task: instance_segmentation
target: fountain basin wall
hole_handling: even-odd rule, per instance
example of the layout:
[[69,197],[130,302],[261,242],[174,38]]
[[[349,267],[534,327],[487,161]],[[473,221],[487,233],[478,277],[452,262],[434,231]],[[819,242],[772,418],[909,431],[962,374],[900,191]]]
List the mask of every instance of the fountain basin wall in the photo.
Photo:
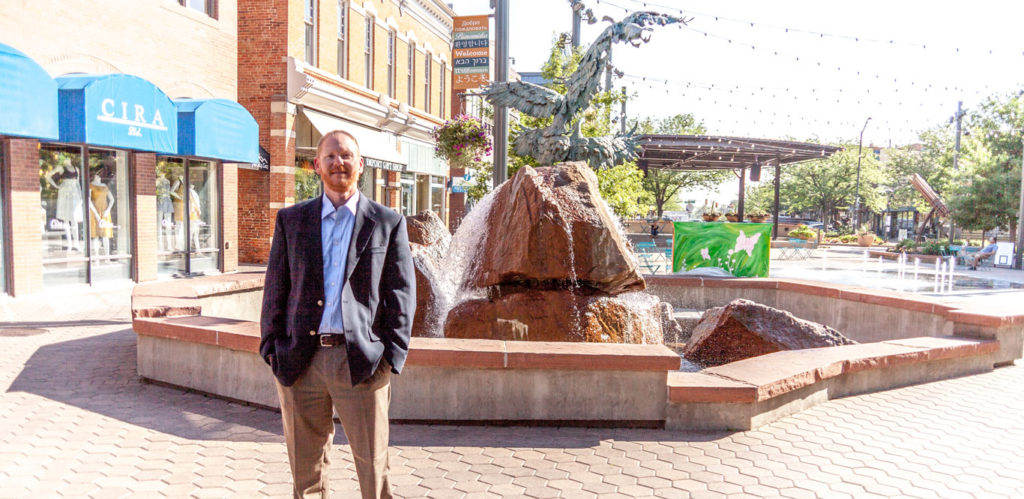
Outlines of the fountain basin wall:
[[1021,357],[1024,352],[1024,315],[961,309],[957,305],[938,303],[933,298],[883,290],[868,289],[844,285],[786,279],[762,278],[719,278],[645,275],[649,292],[676,307],[701,310],[724,305],[736,298],[743,298],[788,311],[800,318],[824,324],[834,328],[855,341],[866,343],[923,336],[951,336],[996,339],[1000,342],[997,364],[1010,362]]
[[[890,338],[882,343],[774,353],[696,373],[673,372],[679,367],[679,356],[661,345],[639,345],[525,342],[486,340],[413,338],[404,374],[393,378],[392,420],[410,422],[632,426],[707,429],[750,429],[834,397],[879,390],[989,370],[1006,354],[1004,343],[993,338],[1013,340],[1019,353],[1024,316],[994,316],[949,310],[941,312],[952,328],[973,338]],[[138,338],[138,374],[145,379],[273,408],[278,404],[270,369],[258,356],[259,324],[252,320],[205,315],[209,312],[250,308],[262,290],[262,274],[235,274],[137,286],[133,295],[133,326]],[[671,283],[647,278],[662,298],[683,307],[683,295],[693,304],[698,296],[691,281],[670,292]],[[701,284],[700,289],[719,290],[699,297],[703,304],[727,298],[721,291],[744,288]],[[778,299],[780,280],[772,287],[752,288],[751,293]],[[917,334],[941,336],[942,328]]]

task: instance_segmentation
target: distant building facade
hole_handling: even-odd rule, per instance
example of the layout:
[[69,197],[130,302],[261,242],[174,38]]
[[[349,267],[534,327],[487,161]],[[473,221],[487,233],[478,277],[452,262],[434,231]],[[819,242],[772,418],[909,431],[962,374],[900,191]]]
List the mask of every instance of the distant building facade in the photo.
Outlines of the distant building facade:
[[358,139],[366,167],[358,188],[364,195],[408,215],[429,209],[436,212],[443,220],[447,218],[447,164],[435,158],[432,131],[451,111],[451,55],[453,10],[439,0],[370,1],[340,0],[245,0],[238,16],[238,98],[260,124],[259,142],[270,169],[246,169],[239,171],[239,260],[246,262],[266,262],[277,210],[320,194],[320,185],[311,168],[317,142],[324,133],[340,128],[350,132]]
[[0,292],[16,295],[39,292],[51,287],[116,280],[147,281],[167,277],[237,269],[237,164],[256,161],[258,153],[256,121],[237,102],[237,0],[40,0],[0,2],[0,235]]

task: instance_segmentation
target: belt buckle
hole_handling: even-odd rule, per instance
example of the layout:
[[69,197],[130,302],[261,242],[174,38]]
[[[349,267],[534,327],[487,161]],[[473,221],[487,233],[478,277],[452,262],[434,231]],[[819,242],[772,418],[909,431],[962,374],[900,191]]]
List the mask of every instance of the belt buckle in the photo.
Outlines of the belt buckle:
[[336,337],[343,335],[333,334],[320,334],[319,337],[319,345],[322,347],[331,347],[340,345],[344,340]]

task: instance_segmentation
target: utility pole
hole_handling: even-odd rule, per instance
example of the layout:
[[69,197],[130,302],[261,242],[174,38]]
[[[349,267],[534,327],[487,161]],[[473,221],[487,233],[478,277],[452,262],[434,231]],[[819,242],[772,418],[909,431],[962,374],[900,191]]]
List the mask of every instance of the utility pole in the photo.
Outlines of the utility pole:
[[[963,112],[962,109],[962,101],[958,101],[957,110],[955,117],[955,143],[953,159],[953,163],[954,171],[958,171],[958,159],[960,152],[961,143],[962,123]],[[952,245],[954,241],[955,227],[952,217],[950,217],[950,225],[949,244]]]
[[863,136],[869,121],[872,118],[868,116],[860,133],[860,139],[858,147],[858,157],[856,177],[855,211],[855,225],[854,223],[855,230],[859,228],[860,224],[860,203],[859,188],[861,165],[861,153],[863,140]]
[[1016,245],[1016,252],[1014,268],[1018,270],[1024,270],[1024,130],[1021,130],[1022,152],[1021,190],[1020,197],[1017,226],[1018,231]]
[[628,96],[627,95],[627,91],[625,86],[621,87],[622,93],[621,109],[620,118],[620,126],[621,134],[625,136],[627,127],[626,120],[626,105]]
[[[492,0],[492,5],[495,9],[495,60],[495,82],[508,82],[509,44],[509,0]],[[507,180],[508,122],[508,109],[504,106],[494,106],[494,160],[492,176],[493,186],[496,188]]]
[[573,48],[579,47],[581,34],[581,12],[584,7],[583,3],[579,1],[573,0],[572,3],[572,9],[573,13],[571,43]]

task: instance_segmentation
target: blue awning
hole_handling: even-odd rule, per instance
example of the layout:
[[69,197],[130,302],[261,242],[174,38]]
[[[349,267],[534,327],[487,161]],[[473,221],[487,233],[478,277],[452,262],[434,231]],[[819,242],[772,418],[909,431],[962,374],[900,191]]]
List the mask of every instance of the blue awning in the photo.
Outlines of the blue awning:
[[55,141],[58,137],[58,107],[57,84],[42,67],[23,53],[7,45],[0,43],[0,135],[31,137]]
[[225,99],[182,99],[174,101],[178,114],[178,155],[217,159],[230,162],[255,163],[259,160],[258,125],[248,111],[238,103]]
[[61,142],[77,143],[170,154],[177,154],[177,111],[172,101],[157,87],[146,80],[132,75],[120,74],[100,75],[73,75],[56,78],[59,88],[59,138]]

